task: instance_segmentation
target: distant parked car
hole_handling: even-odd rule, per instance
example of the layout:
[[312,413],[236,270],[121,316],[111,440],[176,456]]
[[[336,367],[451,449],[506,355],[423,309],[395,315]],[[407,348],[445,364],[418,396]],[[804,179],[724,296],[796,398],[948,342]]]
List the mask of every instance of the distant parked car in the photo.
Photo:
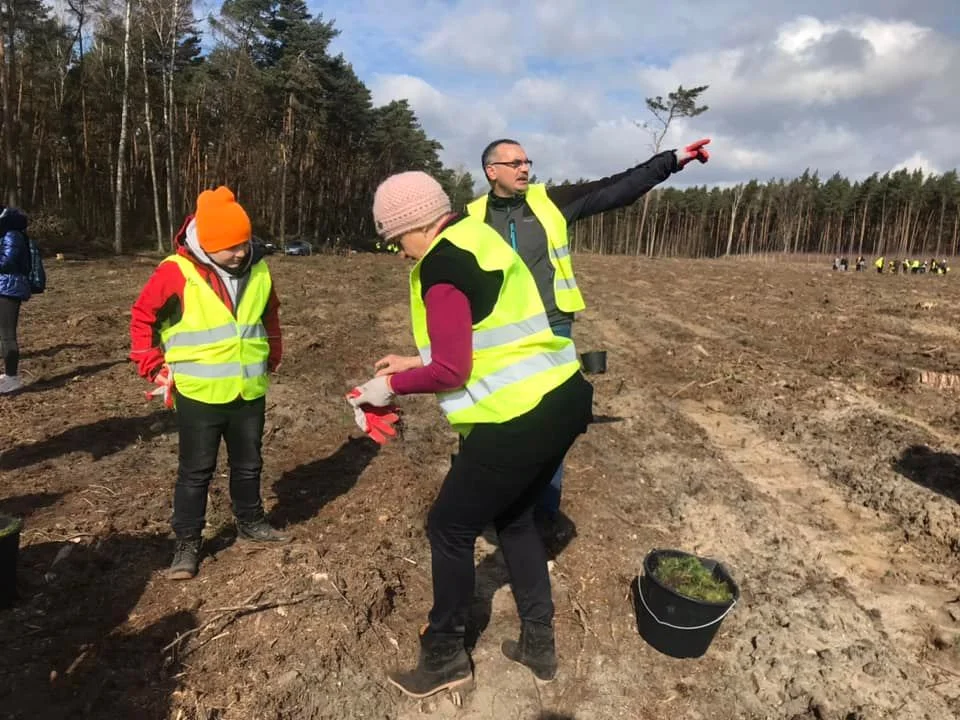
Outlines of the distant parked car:
[[294,239],[287,242],[285,253],[286,255],[301,256],[312,255],[312,245],[306,241],[298,239]]
[[253,245],[261,249],[264,255],[271,255],[275,253],[278,248],[276,244],[270,241],[264,239],[253,235],[252,240]]

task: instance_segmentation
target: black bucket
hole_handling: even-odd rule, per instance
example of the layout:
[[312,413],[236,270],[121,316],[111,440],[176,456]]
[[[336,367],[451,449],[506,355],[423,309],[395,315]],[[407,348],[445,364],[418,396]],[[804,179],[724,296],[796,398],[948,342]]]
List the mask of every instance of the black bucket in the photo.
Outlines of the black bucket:
[[16,577],[19,546],[22,523],[20,519],[0,514],[0,608],[10,608],[17,599]]
[[740,593],[738,586],[720,562],[707,558],[697,558],[718,579],[727,583],[733,596],[730,601],[719,603],[691,599],[677,593],[661,584],[654,574],[660,558],[667,557],[698,557],[678,550],[653,550],[645,557],[643,575],[634,581],[634,595],[638,631],[647,643],[660,652],[673,658],[698,658],[705,654],[719,628],[722,621],[737,603]]
[[581,353],[581,360],[584,372],[594,374],[600,374],[605,373],[607,368],[606,361],[606,351],[593,351]]

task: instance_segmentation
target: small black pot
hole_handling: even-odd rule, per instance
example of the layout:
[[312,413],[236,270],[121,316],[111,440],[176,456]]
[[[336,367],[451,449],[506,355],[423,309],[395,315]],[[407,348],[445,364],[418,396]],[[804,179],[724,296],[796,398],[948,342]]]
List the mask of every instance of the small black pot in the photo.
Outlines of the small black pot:
[[581,360],[584,372],[592,374],[601,374],[606,372],[607,366],[606,358],[607,354],[606,351],[593,351],[581,353]]

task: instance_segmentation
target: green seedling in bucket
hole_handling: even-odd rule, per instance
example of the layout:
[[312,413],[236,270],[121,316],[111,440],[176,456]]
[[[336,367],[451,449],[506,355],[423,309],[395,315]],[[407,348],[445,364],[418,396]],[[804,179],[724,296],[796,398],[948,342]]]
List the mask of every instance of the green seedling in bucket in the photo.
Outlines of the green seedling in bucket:
[[654,574],[663,585],[688,598],[713,603],[727,603],[733,599],[733,593],[727,583],[715,577],[712,571],[705,568],[698,558],[690,556],[682,557],[662,557],[658,562]]
[[21,521],[16,518],[0,515],[0,539],[13,534],[20,532],[22,525]]
[[654,549],[644,559],[644,573],[638,576],[635,588],[635,603],[638,631],[648,644],[661,653],[676,658],[696,658],[704,655],[717,632],[722,621],[733,609],[740,597],[740,589],[725,567],[716,560],[696,556],[679,550]]

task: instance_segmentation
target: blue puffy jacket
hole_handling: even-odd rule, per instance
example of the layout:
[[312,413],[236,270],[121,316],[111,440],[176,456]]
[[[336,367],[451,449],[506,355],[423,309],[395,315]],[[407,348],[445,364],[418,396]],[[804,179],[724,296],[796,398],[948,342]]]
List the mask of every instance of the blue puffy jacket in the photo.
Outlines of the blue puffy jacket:
[[27,217],[16,208],[2,208],[0,215],[0,230],[3,234],[0,240],[0,295],[27,301],[31,296],[29,277],[31,266],[29,243],[24,233],[27,227]]

